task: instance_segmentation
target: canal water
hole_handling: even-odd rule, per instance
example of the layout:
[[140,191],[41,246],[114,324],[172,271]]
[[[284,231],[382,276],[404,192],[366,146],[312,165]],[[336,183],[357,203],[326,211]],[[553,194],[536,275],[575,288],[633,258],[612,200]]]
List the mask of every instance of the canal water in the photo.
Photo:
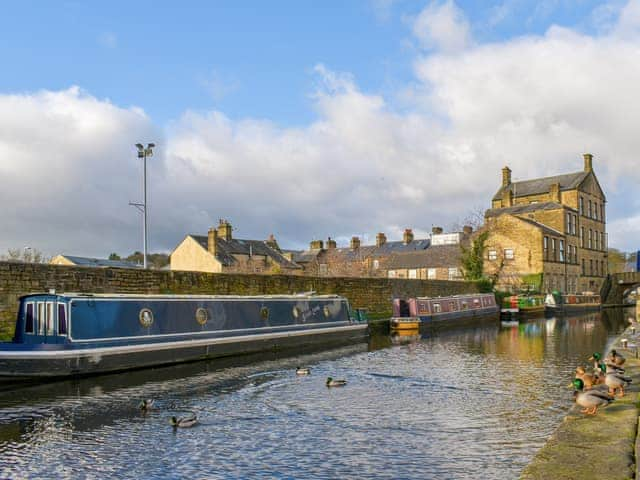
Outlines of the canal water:
[[[601,351],[625,328],[627,313],[613,311],[566,318],[534,319],[509,328],[496,322],[452,330],[426,331],[420,336],[392,338],[387,333],[372,336],[370,343],[282,359],[261,357],[240,365],[237,360],[199,363],[63,382],[0,392],[0,478],[172,478],[393,479],[443,478],[452,479],[516,479],[573,404],[569,384],[573,370],[595,351]],[[200,421],[194,428],[174,430],[169,424],[170,415],[183,416],[194,412]],[[144,415],[136,407],[142,398],[154,398],[156,409]],[[344,388],[326,388],[327,376],[348,380]],[[294,374],[297,364],[311,368],[311,376],[299,377]]]

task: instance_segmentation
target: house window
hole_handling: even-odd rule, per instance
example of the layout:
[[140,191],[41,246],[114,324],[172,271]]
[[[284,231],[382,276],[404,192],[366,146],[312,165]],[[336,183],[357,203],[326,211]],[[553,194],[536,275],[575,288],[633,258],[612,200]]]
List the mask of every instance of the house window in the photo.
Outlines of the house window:
[[593,205],[593,218],[596,220],[598,220],[598,204],[594,202]]
[[328,268],[327,264],[319,264],[319,274],[322,275],[327,275],[328,273]]
[[585,260],[583,257],[582,262],[582,267],[581,269],[583,277],[586,274],[585,269]]
[[433,312],[436,313],[440,313],[441,311],[441,304],[439,303],[434,303],[433,306]]
[[488,258],[490,261],[494,261],[497,260],[497,251],[495,250],[489,250],[488,253]]
[[428,268],[427,271],[427,278],[430,279],[436,279],[436,269],[434,268]]
[[389,270],[388,273],[388,278],[396,278],[396,271],[394,270]]
[[600,237],[601,235],[601,242],[600,247],[601,245],[601,250],[604,251],[606,250],[605,241],[605,236],[604,232],[601,232]]
[[575,215],[572,215],[573,220],[572,229],[572,234],[575,235],[576,235],[577,231],[577,215],[573,214]]
[[572,221],[572,217],[571,213],[567,212],[566,215],[566,225],[565,229],[566,233],[570,234],[571,232]]
[[448,271],[448,279],[450,280],[454,280],[459,278],[460,277],[458,268],[454,268],[449,268]]
[[552,237],[551,242],[551,261],[556,261],[557,257],[556,243],[556,239]]
[[507,260],[513,260],[514,258],[514,250],[512,249],[504,249],[504,258]]
[[599,240],[599,236],[597,231],[594,231],[594,244],[595,244],[594,248],[597,250],[599,249],[598,244]]
[[410,269],[409,272],[408,278],[411,279],[416,279],[417,277],[417,270],[415,269]]
[[600,219],[603,223],[605,221],[604,214],[604,208],[603,204],[600,204]]
[[589,271],[591,276],[593,275],[593,261],[594,260],[590,259],[590,267]]
[[592,202],[590,199],[588,202],[588,217],[591,218],[592,218]]
[[584,227],[580,227],[580,244],[581,248],[584,248]]
[[548,260],[548,243],[549,238],[546,236],[544,236],[543,239],[543,255],[545,260]]
[[591,249],[592,249],[592,229],[589,229],[588,242],[588,248]]
[[584,216],[584,201],[583,197],[580,197],[579,200],[579,214],[583,216]]
[[565,240],[560,239],[559,242],[559,258],[560,262],[564,262],[565,260],[564,241]]
[[379,260],[375,259],[374,261],[373,259],[373,268],[375,269],[379,269]]

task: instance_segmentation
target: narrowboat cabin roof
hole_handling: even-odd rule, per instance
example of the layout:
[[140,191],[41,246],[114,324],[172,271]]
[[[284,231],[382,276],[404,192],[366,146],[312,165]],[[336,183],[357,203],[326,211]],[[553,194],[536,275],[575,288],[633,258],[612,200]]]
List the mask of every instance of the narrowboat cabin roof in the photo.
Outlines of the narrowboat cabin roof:
[[461,294],[444,296],[426,297],[416,297],[416,300],[432,300],[451,299],[466,298],[470,297],[489,296],[494,296],[494,293],[470,293],[468,294]]
[[34,297],[53,296],[71,298],[93,298],[116,299],[149,299],[153,300],[174,299],[180,299],[185,300],[192,299],[196,300],[209,299],[298,299],[302,298],[319,299],[336,299],[345,297],[334,294],[328,294],[320,295],[309,293],[285,294],[253,295],[255,296],[239,295],[212,295],[194,294],[190,295],[178,294],[135,294],[103,293],[88,293],[66,292],[59,293],[49,292],[50,293],[43,292],[41,293],[33,293],[22,296],[20,299],[26,299]]

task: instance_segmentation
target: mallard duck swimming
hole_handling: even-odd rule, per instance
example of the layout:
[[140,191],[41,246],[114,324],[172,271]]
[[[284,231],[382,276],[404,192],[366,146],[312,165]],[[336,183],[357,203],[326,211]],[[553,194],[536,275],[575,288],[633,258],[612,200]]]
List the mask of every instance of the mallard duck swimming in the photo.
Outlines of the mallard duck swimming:
[[172,416],[169,421],[171,425],[175,428],[186,428],[193,427],[197,422],[197,418],[195,414],[190,415],[192,416],[186,417],[180,417]]
[[144,399],[139,403],[138,408],[143,411],[148,411],[152,409],[153,409],[154,404],[154,400],[152,399]]
[[326,381],[326,386],[329,387],[341,387],[346,385],[346,380],[338,379],[340,380],[335,380],[331,377],[328,377]]
[[615,372],[611,372],[607,371],[605,378],[605,383],[609,388],[609,392],[614,396],[617,390],[621,391],[619,396],[624,396],[624,387],[632,382],[632,380],[630,377],[626,377],[619,373]]
[[296,370],[296,375],[300,375],[301,376],[306,375],[310,375],[310,369],[301,367],[298,366]]
[[573,382],[573,386],[575,387],[574,396],[574,400],[579,406],[585,407],[580,411],[585,414],[596,415],[598,407],[607,405],[615,399],[605,392],[594,390],[583,391],[584,385],[581,379],[577,378]]

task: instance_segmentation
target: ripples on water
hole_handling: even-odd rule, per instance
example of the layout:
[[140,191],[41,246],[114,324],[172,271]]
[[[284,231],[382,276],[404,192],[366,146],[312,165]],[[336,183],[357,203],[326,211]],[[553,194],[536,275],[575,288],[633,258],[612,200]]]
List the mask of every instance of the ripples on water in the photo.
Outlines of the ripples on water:
[[[426,333],[420,339],[396,340],[397,346],[386,336],[372,338],[368,348],[363,345],[294,358],[265,360],[242,366],[219,362],[193,364],[57,383],[0,393],[0,478],[70,478],[406,478],[515,479],[571,407],[571,392],[566,386],[576,365],[603,347],[625,327],[621,311],[561,319],[538,319],[507,329],[494,323],[463,329]],[[172,431],[167,418],[195,411],[201,423],[197,427]],[[145,415],[136,410],[141,398],[154,398],[157,409]],[[327,376],[349,380],[345,388],[327,389],[323,384]],[[297,363],[310,367],[313,375],[299,378],[294,373]]]

